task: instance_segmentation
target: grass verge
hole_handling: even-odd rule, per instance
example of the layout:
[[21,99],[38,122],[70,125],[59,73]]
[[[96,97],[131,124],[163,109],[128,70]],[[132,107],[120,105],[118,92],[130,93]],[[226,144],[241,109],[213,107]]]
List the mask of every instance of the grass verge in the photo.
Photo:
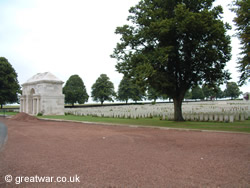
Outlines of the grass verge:
[[64,116],[40,116],[40,118],[58,119],[65,120],[81,121],[92,122],[99,122],[117,124],[135,125],[148,126],[164,127],[175,128],[195,129],[202,130],[210,130],[223,131],[244,132],[250,133],[250,120],[242,121],[237,121],[232,123],[218,122],[193,122],[189,121],[183,122],[165,121],[161,120],[158,118],[147,118],[133,119],[111,118],[97,117],[87,116],[83,116],[68,115]]
[[15,115],[19,112],[14,112],[10,111],[12,112],[0,110],[0,115],[4,115],[8,116],[13,115]]

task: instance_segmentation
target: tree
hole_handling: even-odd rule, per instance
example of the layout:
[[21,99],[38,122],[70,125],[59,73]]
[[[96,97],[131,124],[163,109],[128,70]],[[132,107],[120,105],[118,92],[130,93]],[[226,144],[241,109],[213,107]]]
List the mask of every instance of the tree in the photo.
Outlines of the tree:
[[215,89],[215,97],[216,99],[220,98],[224,98],[225,94],[224,93],[221,89],[222,88],[218,87]]
[[163,94],[162,96],[162,94],[157,92],[154,88],[150,87],[148,87],[147,94],[148,101],[149,100],[153,100],[154,102],[155,103],[157,99],[162,99],[163,100],[168,98],[168,96]]
[[66,84],[63,89],[63,93],[65,94],[65,103],[69,103],[72,104],[73,107],[75,102],[76,103],[83,104],[88,101],[89,96],[87,93],[86,88],[81,78],[77,75],[73,75],[67,80]]
[[17,75],[17,74],[11,64],[10,64],[6,58],[2,57],[0,57],[0,101],[1,109],[5,103],[14,103],[18,101],[18,93],[20,93],[20,86],[18,82]]
[[174,103],[174,119],[177,121],[184,121],[182,114],[182,102],[186,92],[192,87],[204,83],[211,85],[218,83],[222,83],[229,79],[229,72],[224,70],[226,62],[230,60],[231,56],[230,38],[226,33],[230,26],[222,22],[220,15],[223,11],[221,6],[212,7],[213,0],[202,0],[198,1],[182,0],[154,0],[141,0],[135,7],[129,8],[130,16],[127,18],[131,25],[125,25],[116,29],[115,33],[121,35],[120,41],[117,45],[111,57],[116,58],[117,62],[116,69],[119,72],[134,78],[139,84],[147,86],[147,83],[158,92],[167,95],[173,99]]
[[142,100],[145,94],[146,93],[141,92],[139,88],[132,80],[127,77],[124,76],[119,85],[118,92],[118,94],[117,99],[121,101],[126,101],[126,105],[129,99],[131,99],[135,101],[137,101]]
[[105,74],[101,74],[100,76],[93,85],[92,88],[92,96],[93,100],[98,102],[100,101],[103,106],[104,101],[113,101],[113,97],[117,96],[116,95],[114,90],[114,86],[112,82],[110,81],[109,77]]
[[237,27],[237,35],[240,40],[240,42],[242,46],[241,48],[242,52],[240,53],[243,57],[239,58],[238,63],[239,72],[241,72],[239,83],[242,86],[247,80],[250,81],[250,55],[249,57],[250,51],[250,23],[249,25],[250,19],[250,13],[249,15],[250,4],[249,0],[234,0],[233,3],[234,8],[231,9],[236,13],[236,18],[235,16],[234,21]]
[[148,100],[153,100],[154,102],[155,103],[157,99],[158,99],[160,95],[159,94],[154,88],[150,87],[149,87],[147,91],[147,96]]
[[189,91],[186,91],[184,98],[185,99],[192,99],[192,95],[191,90],[187,90]]
[[132,90],[132,84],[130,80],[126,77],[123,77],[123,78],[120,83],[118,88],[117,99],[121,101],[126,101],[126,105],[128,102],[128,101],[131,97],[133,95]]
[[238,98],[241,93],[241,92],[238,86],[235,82],[228,82],[226,86],[226,88],[224,92],[226,97],[231,97],[231,99],[235,99]]
[[215,93],[214,89],[204,84],[202,87],[202,90],[205,98],[208,99],[213,99],[211,98],[215,97]]
[[138,85],[135,83],[133,85],[133,95],[131,97],[132,100],[136,102],[138,101],[142,101],[144,99],[146,94],[145,95],[145,90],[141,90],[143,89]]
[[224,97],[224,93],[220,88],[219,86],[209,87],[209,86],[204,84],[202,87],[202,92],[203,90],[204,96],[207,100],[208,99],[210,98],[211,101],[213,98],[219,99],[217,98],[222,98]]
[[193,100],[194,99],[204,99],[204,95],[202,90],[199,86],[195,86],[197,87],[192,88],[191,95]]

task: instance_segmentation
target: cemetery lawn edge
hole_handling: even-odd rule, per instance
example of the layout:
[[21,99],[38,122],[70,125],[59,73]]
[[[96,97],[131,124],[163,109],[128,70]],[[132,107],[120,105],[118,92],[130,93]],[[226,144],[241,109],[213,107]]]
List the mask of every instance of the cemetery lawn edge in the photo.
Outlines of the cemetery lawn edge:
[[128,119],[122,118],[109,118],[103,117],[83,116],[69,115],[65,115],[63,116],[39,116],[39,118],[44,119],[42,118],[51,119],[65,120],[72,121],[89,122],[98,123],[102,123],[119,124],[130,125],[158,127],[175,128],[191,129],[200,130],[228,131],[233,132],[241,132],[250,133],[250,120],[240,121],[236,121],[232,123],[222,122],[201,122],[191,121],[177,122],[173,121],[161,120],[157,117],[151,118]]

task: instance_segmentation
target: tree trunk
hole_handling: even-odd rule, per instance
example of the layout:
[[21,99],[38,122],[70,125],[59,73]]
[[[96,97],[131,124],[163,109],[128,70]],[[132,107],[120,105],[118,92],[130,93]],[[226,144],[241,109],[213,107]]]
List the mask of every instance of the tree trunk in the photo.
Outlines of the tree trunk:
[[101,105],[103,105],[104,101],[101,101]]
[[1,104],[1,109],[3,109],[3,104]]
[[177,121],[185,121],[182,115],[182,107],[183,97],[175,97],[177,98],[173,98],[174,104],[174,120]]

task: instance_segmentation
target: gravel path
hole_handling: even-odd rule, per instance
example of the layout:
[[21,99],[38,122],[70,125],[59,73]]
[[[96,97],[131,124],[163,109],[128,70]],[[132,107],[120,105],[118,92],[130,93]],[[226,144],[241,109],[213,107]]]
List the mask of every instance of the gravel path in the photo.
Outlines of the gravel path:
[[[218,133],[191,131],[163,130],[148,128],[137,128],[76,123],[35,120],[22,121],[12,120],[7,120],[0,117],[0,121],[5,123],[8,127],[8,140],[4,149],[0,154],[0,187],[140,187],[144,188],[161,187],[250,187],[250,134],[226,133]],[[53,177],[53,182],[24,182],[27,181],[39,181],[38,177],[49,177]],[[12,182],[8,184],[5,180],[5,175],[12,175]],[[78,181],[76,182],[55,182],[58,177],[65,181]],[[23,176],[22,183],[20,177]]]

